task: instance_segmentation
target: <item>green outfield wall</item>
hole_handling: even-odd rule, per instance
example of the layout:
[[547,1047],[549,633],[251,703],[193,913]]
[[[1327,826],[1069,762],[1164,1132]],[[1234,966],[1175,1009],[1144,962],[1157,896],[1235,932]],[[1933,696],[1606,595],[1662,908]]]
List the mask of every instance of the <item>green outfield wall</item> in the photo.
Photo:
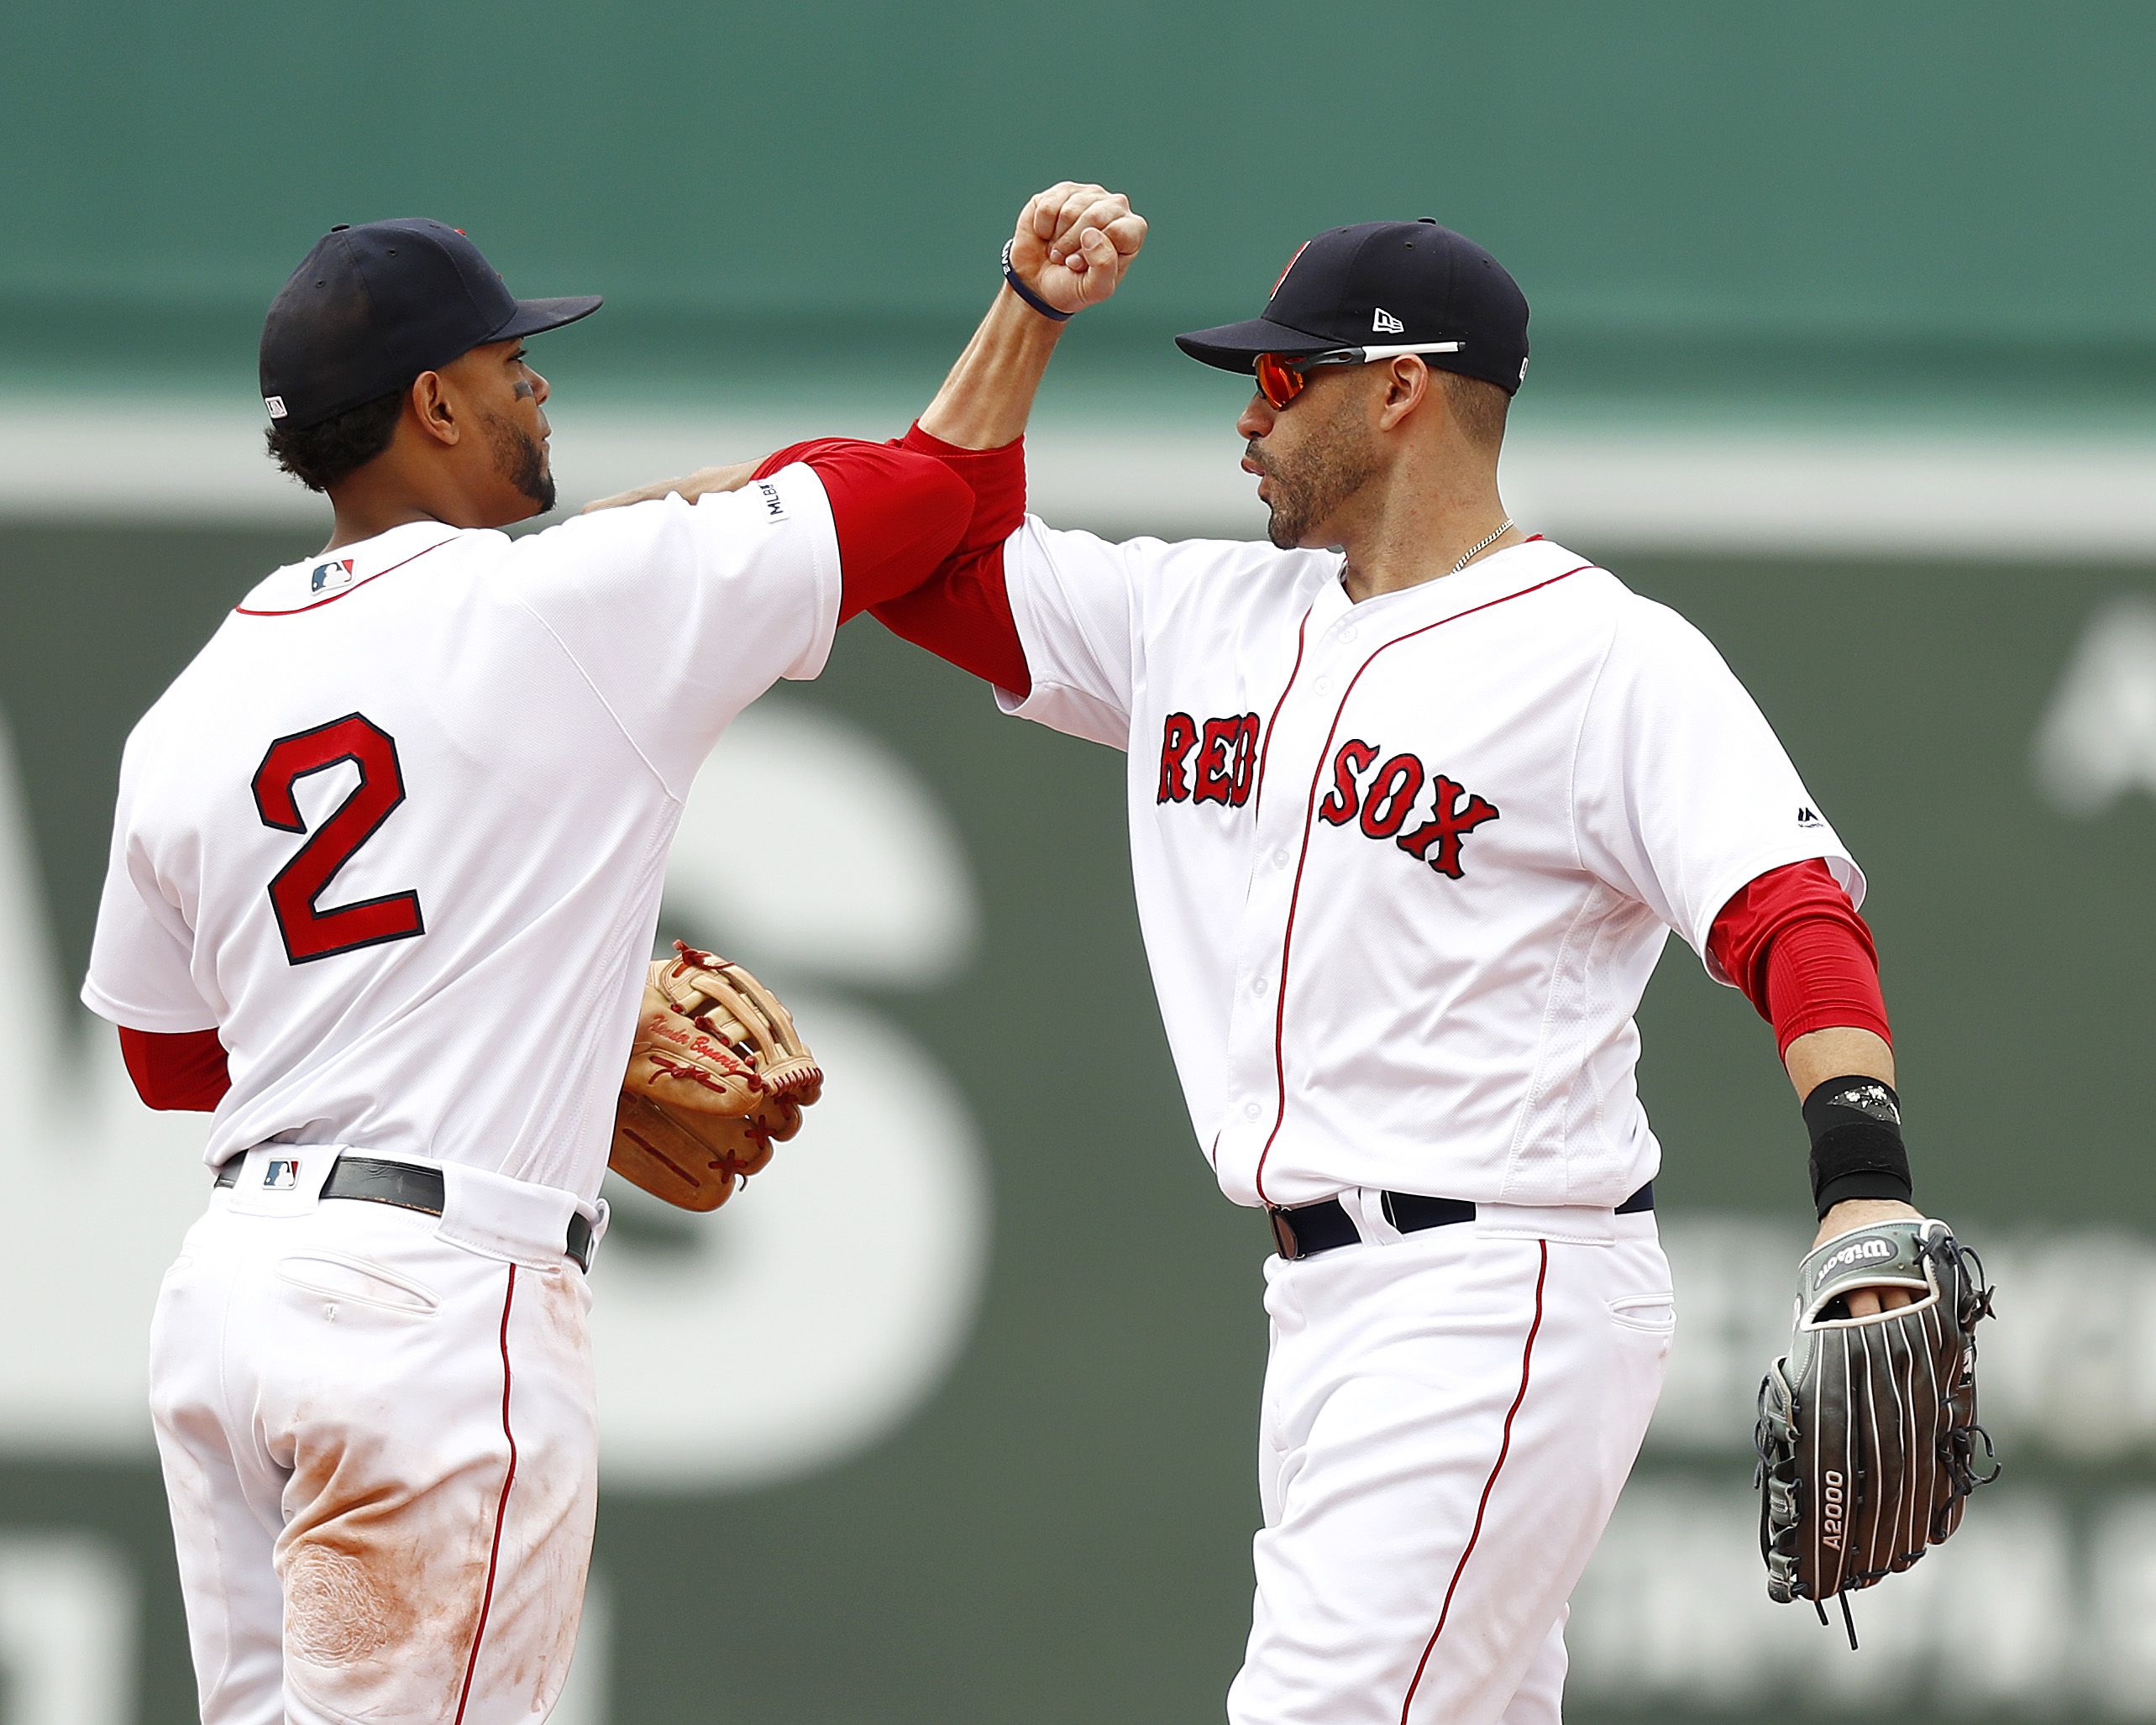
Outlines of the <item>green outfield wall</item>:
[[[998,717],[970,681],[857,624],[821,680],[758,708],[706,770],[737,790],[782,747],[800,756],[783,882],[710,871],[725,829],[694,799],[663,929],[740,949],[792,992],[833,1074],[826,1112],[737,1205],[694,1223],[629,1207],[595,1273],[608,1454],[592,1625],[562,1724],[1198,1722],[1217,1717],[1247,1619],[1263,1224],[1221,1201],[1191,1142],[1159,1032],[1130,909],[1115,755]],[[1828,1719],[1890,1704],[1904,1721],[2156,1717],[2156,1185],[2148,1172],[2156,794],[2156,569],[1640,559],[1619,572],[1703,625],[1754,689],[1869,873],[1923,1197],[1989,1250],[2001,1290],[1984,1390],[2011,1471],[1949,1548],[1859,1605],[1863,1653],[1764,1599],[1750,1548],[1749,1396],[1780,1325],[1806,1217],[1803,1138],[1764,1025],[1674,946],[1647,1001],[1643,1088],[1668,1156],[1658,1190],[1679,1277],[1680,1339],[1663,1415],[1575,1614],[1572,1717],[1584,1722]],[[102,1028],[71,999],[88,942],[119,742],[134,716],[260,569],[319,543],[306,532],[16,527],[0,530],[10,626],[0,637],[0,695],[15,766],[0,795],[0,1181],[13,1219],[0,1274],[12,1319],[0,1441],[0,1715],[18,1725],[132,1725],[186,1717],[187,1679],[170,1554],[139,1396],[141,1336],[158,1271],[202,1194],[197,1128],[135,1107]]]
[[1154,354],[1169,331],[1253,312],[1297,240],[1335,223],[1432,213],[1481,239],[1515,269],[1534,304],[1539,390],[1592,401],[1614,391],[1695,400],[1858,399],[2027,417],[2073,406],[2143,418],[2156,364],[2156,229],[2147,218],[2156,12],[2135,0],[1797,0],[1778,6],[1370,0],[1337,17],[1275,0],[1104,1],[1082,9],[807,0],[789,6],[382,2],[360,8],[242,0],[199,8],[113,1],[11,6],[0,18],[0,151],[18,167],[0,201],[0,376],[71,391],[172,381],[246,397],[260,314],[282,275],[330,223],[428,212],[468,228],[523,291],[602,291],[611,307],[578,343],[625,384],[705,391],[716,380],[782,388],[805,363],[850,374],[940,366],[994,283],[994,252],[1026,195],[1067,175],[1125,188],[1155,222],[1154,248],[1125,313],[1083,338],[1120,354]]

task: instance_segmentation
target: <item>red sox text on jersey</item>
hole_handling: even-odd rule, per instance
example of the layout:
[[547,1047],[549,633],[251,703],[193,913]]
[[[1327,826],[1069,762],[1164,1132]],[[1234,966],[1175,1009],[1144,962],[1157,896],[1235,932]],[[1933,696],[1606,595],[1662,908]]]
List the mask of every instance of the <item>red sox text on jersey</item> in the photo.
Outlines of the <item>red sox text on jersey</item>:
[[1815,805],[1755,703],[1696,629],[1559,545],[1539,540],[1493,555],[1447,579],[1350,602],[1338,554],[1226,542],[1109,542],[1028,522],[1005,545],[1005,576],[1032,683],[1020,714],[1125,750],[1133,875],[1150,962],[1195,1133],[1226,1193],[1241,1203],[1298,1203],[1357,1188],[1417,1192],[1493,1204],[1614,1206],[1655,1174],[1660,1154],[1636,1093],[1634,1009],[1671,929],[1703,955],[1714,915],[1744,883],[1781,864],[1821,857],[1856,894],[1862,880],[1830,828],[1798,818]]
[[[1404,752],[1384,756],[1379,746],[1356,737],[1340,744],[1333,759],[1332,789],[1319,809],[1319,818],[1337,826],[1353,823],[1370,839],[1392,841],[1406,855],[1454,879],[1461,878],[1464,836],[1501,813],[1496,805],[1467,790],[1443,773],[1429,771],[1418,754]],[[1213,802],[1239,809],[1248,800],[1258,756],[1261,721],[1256,713],[1209,719],[1199,725],[1188,714],[1171,713],[1164,721],[1157,802]],[[1407,826],[1419,804],[1424,819]]]

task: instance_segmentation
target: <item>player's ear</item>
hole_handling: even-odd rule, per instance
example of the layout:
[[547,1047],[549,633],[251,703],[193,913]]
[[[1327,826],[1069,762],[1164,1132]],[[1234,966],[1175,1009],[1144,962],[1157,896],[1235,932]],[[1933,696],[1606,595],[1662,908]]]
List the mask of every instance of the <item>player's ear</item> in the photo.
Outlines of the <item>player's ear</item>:
[[407,393],[407,409],[423,434],[444,445],[453,446],[460,441],[461,428],[453,402],[453,391],[441,372],[424,371],[413,381]]
[[1379,401],[1379,426],[1391,430],[1423,406],[1428,397],[1437,391],[1434,373],[1415,356],[1397,356],[1382,368],[1382,384]]

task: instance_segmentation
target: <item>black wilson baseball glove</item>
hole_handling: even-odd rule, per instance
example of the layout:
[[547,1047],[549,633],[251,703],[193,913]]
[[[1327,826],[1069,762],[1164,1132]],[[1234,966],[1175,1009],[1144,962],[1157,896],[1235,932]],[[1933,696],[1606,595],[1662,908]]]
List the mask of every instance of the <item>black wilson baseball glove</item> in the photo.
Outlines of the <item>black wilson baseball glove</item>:
[[680,1208],[702,1212],[715,1209],[771,1160],[774,1145],[795,1135],[804,1108],[820,1098],[823,1074],[784,1005],[744,967],[677,941],[675,959],[653,961],[648,969],[643,1009],[620,1097],[609,1166],[632,1182]]
[[[1908,1567],[1958,1528],[1969,1495],[1999,1472],[1988,1434],[1976,1423],[1974,1326],[1991,1312],[1980,1261],[1939,1220],[1909,1219],[1865,1226],[1825,1243],[1805,1259],[1800,1269],[1796,1332],[1790,1353],[1770,1369],[1760,1387],[1755,1438],[1762,1492],[1761,1545],[1773,1601],[1812,1600],[1824,1622],[1824,1600],[1849,1593]],[[1860,1319],[1849,1316],[1845,1297],[1856,1287],[1904,1287],[1917,1296],[1909,1305]]]

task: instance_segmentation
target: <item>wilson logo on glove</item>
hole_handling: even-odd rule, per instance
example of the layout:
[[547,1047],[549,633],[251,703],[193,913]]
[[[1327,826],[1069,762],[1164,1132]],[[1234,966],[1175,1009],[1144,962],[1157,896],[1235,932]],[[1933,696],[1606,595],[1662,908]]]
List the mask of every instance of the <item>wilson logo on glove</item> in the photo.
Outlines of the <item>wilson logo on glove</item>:
[[1895,1246],[1888,1241],[1875,1239],[1863,1241],[1844,1249],[1825,1261],[1817,1273],[1818,1280],[1823,1282],[1834,1271],[1854,1262],[1894,1259],[1897,1255]]
[[[1958,1528],[1969,1497],[2000,1471],[1988,1434],[1977,1421],[1973,1328],[1992,1311],[1980,1261],[1939,1220],[1880,1223],[1821,1247],[1800,1267],[1801,1308],[1791,1352],[1771,1366],[1760,1387],[1755,1437],[1762,1498],[1760,1541],[1773,1601],[1811,1600],[1825,1622],[1824,1600],[1840,1595],[1853,1647],[1856,1638],[1846,1596],[1911,1566]],[[1905,1287],[1916,1296],[1908,1304],[1852,1316],[1847,1297],[1864,1288]]]

